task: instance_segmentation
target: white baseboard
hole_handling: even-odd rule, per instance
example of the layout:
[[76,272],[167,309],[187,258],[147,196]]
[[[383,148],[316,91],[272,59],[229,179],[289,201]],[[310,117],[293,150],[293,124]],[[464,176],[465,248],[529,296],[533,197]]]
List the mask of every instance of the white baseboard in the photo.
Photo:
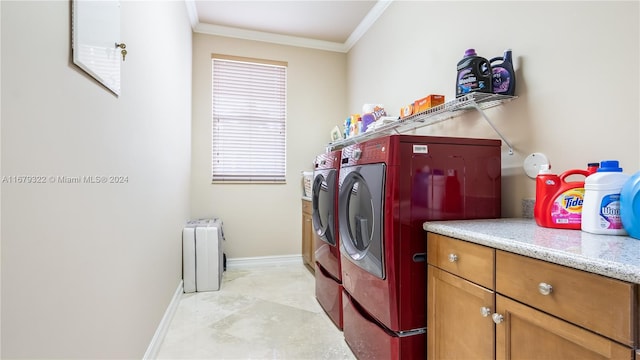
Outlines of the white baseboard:
[[274,266],[281,265],[302,264],[302,255],[282,255],[280,256],[271,256],[255,257],[233,258],[227,258],[227,269],[240,268],[252,267],[259,266]]
[[178,306],[183,292],[183,282],[181,279],[171,301],[167,308],[145,353],[142,360],[151,359],[156,359],[160,347],[165,337]]

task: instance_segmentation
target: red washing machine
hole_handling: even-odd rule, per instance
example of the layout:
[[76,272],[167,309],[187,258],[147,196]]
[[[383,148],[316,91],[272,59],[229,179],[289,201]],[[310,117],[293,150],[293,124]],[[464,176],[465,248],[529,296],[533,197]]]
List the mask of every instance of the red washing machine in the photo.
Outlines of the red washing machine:
[[339,182],[339,196],[338,217],[341,242],[343,293],[343,328],[345,340],[358,359],[426,359],[427,294],[426,235],[422,227],[424,222],[430,220],[497,218],[501,216],[501,152],[499,140],[399,135],[394,135],[370,140],[343,148]]
[[315,160],[312,190],[312,215],[314,232],[318,235],[316,239],[315,256],[316,261],[315,272],[315,292],[317,300],[336,326],[341,330],[343,326],[342,305],[342,283],[337,216],[338,185],[341,155],[341,150],[318,155]]

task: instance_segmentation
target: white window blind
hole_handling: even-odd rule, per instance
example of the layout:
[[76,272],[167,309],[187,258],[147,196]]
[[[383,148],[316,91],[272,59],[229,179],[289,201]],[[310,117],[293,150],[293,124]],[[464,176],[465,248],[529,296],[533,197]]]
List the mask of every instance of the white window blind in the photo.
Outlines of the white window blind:
[[239,182],[285,182],[286,164],[286,85],[287,63],[232,57],[221,55],[212,55],[212,112],[213,116],[212,137],[212,182],[226,181]]

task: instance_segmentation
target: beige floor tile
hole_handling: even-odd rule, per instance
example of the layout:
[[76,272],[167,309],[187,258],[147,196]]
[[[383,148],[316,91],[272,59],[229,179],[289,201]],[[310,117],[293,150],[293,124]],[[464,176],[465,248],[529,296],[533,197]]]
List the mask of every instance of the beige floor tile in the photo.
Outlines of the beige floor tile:
[[169,329],[158,353],[157,359],[348,359],[355,359],[345,342],[341,331],[337,329],[316,301],[314,277],[302,264],[270,266],[229,269],[224,273],[220,291],[183,294]]

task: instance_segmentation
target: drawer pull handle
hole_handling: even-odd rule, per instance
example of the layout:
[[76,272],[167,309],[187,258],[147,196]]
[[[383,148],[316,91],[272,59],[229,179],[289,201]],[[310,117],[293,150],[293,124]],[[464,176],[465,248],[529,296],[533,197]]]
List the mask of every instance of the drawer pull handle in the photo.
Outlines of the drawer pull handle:
[[458,260],[458,256],[452,253],[448,255],[448,261],[452,263],[457,261]]
[[480,312],[481,310],[481,315],[484,317],[488,317],[491,313],[491,309],[488,307],[481,307]]
[[538,285],[538,289],[541,295],[548,295],[552,293],[553,289],[552,285],[543,282]]
[[492,316],[494,323],[499,324],[503,322],[504,320],[504,319],[503,315],[496,313],[495,312]]

